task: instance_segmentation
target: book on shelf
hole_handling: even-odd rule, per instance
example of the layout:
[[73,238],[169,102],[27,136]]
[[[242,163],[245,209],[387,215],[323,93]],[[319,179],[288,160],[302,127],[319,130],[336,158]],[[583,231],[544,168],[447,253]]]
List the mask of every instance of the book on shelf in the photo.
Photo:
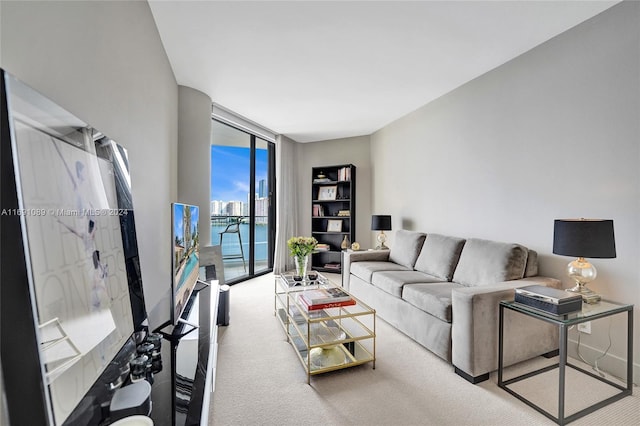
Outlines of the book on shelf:
[[316,246],[315,250],[319,252],[329,251],[330,249],[330,248],[329,244],[322,243],[318,243]]
[[313,183],[328,183],[332,181],[328,178],[314,178],[313,181]]
[[322,205],[318,204],[313,204],[313,216],[316,217],[324,217],[325,215],[324,208]]
[[341,267],[342,266],[338,263],[326,263],[324,266],[324,268],[328,269],[339,270]]
[[348,167],[343,167],[339,169],[338,170],[338,181],[350,181],[351,179],[351,169]]
[[330,287],[328,288],[323,288],[307,290],[303,291],[300,296],[302,298],[306,301],[309,306],[312,306],[320,304],[342,302],[352,300],[352,297],[345,291],[338,287]]

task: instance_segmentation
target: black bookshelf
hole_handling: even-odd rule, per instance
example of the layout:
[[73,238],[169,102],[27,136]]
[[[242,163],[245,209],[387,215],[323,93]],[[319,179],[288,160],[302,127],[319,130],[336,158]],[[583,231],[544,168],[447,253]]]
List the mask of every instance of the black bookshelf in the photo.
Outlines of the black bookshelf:
[[311,261],[312,269],[324,272],[330,272],[341,273],[342,246],[345,241],[349,245],[355,241],[356,217],[356,167],[352,164],[345,164],[341,165],[321,166],[312,168],[312,201],[311,212],[312,236],[317,239],[320,245],[326,244],[327,249],[321,248],[312,254]]

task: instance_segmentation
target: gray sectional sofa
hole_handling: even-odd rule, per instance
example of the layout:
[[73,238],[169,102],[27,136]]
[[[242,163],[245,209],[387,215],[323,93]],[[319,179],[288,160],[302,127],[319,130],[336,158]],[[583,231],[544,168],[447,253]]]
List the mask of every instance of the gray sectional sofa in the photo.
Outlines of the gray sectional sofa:
[[[489,379],[489,373],[498,368],[498,333],[499,301],[513,300],[515,288],[534,284],[561,288],[561,282],[557,279],[538,276],[537,253],[521,245],[478,239],[465,239],[442,235],[398,230],[390,250],[345,252],[342,275],[343,285],[349,292],[376,310],[378,316],[437,355],[453,364],[456,373],[473,383]],[[527,318],[507,310],[505,314],[505,366],[540,355],[554,354],[558,347],[558,330],[549,324]]]

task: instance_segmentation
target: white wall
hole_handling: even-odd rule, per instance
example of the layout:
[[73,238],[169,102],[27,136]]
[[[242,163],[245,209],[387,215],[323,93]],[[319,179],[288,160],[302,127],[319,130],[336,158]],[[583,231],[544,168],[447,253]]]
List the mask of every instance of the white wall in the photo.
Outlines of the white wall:
[[362,248],[369,248],[371,216],[371,180],[370,141],[369,136],[357,137],[318,142],[298,144],[297,159],[298,193],[299,231],[300,235],[311,235],[311,210],[312,206],[311,197],[312,176],[311,167],[345,164],[352,164],[356,166],[356,240],[361,243]]
[[[563,269],[571,259],[552,254],[553,222],[556,218],[605,218],[614,220],[617,250],[617,259],[594,259],[600,275],[590,288],[613,300],[635,304],[635,329],[640,331],[640,269],[640,126],[640,3],[624,2],[387,126],[371,136],[372,146],[373,210],[390,212],[395,230],[401,228],[521,243],[539,252],[541,273],[563,279],[564,287],[572,286]],[[617,374],[623,374],[623,362],[626,358],[626,317],[619,315],[611,321],[612,349],[600,365]],[[599,356],[608,345],[609,319],[592,323],[593,334],[582,339],[589,360]],[[634,354],[636,383],[640,361],[640,339],[636,331]]]
[[127,148],[130,162],[138,241],[147,307],[151,310],[165,296],[170,287],[171,267],[170,202],[176,198],[178,89],[147,2],[140,1],[118,2],[61,2],[55,1],[33,2],[11,2],[1,1],[1,19],[0,66]]
[[177,202],[200,206],[199,226],[201,247],[211,245],[210,218],[210,181],[207,177],[211,175],[211,166],[210,162],[212,122],[211,115],[211,100],[208,95],[189,87],[179,86],[178,154],[178,189]]

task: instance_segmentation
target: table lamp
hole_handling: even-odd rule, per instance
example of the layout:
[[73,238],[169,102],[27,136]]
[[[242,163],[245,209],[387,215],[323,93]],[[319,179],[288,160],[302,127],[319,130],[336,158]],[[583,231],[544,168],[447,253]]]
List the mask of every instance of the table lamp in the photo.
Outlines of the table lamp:
[[576,282],[576,286],[566,290],[581,294],[584,302],[591,304],[599,302],[601,297],[585,286],[597,277],[597,269],[584,258],[615,258],[616,254],[613,224],[613,220],[593,219],[559,219],[554,221],[553,253],[566,256],[579,257],[567,265],[567,274]]
[[386,237],[384,231],[392,230],[391,221],[391,215],[372,215],[371,230],[375,230],[380,231],[377,237],[378,244],[375,249],[378,250],[388,250],[389,248],[385,245]]

